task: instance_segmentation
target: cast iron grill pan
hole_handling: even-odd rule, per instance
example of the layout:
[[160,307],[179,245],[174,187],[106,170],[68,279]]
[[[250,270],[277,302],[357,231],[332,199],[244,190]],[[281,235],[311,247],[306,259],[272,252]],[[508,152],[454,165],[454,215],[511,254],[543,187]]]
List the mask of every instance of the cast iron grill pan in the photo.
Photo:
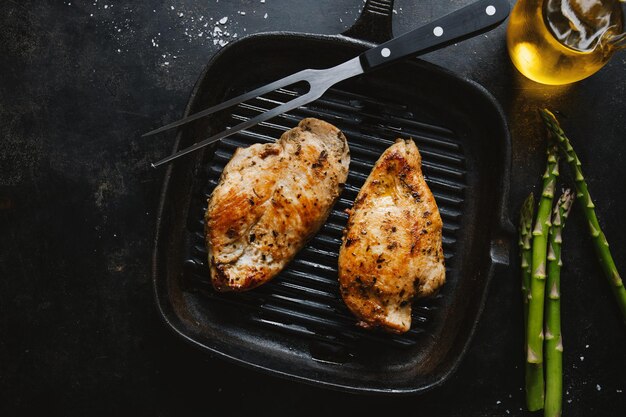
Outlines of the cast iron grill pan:
[[[500,107],[482,87],[423,61],[416,60],[397,64],[338,84],[319,100],[234,135],[209,148],[182,159],[167,168],[159,212],[153,262],[153,280],[158,310],[172,330],[199,349],[265,372],[326,387],[362,393],[418,393],[441,384],[457,367],[468,345],[486,299],[488,282],[500,266],[507,266],[510,237],[506,209],[510,156],[509,135]],[[207,266],[203,219],[208,197],[236,148],[275,140],[305,117],[315,117],[334,124],[346,134],[351,152],[350,170],[346,186],[325,224],[281,274],[262,287],[243,293],[216,293],[211,286]],[[339,295],[337,276],[338,251],[349,208],[380,154],[398,138],[413,138],[422,153],[424,174],[438,204],[444,225],[443,238],[448,280],[438,296],[414,302],[412,326],[408,333],[395,335],[358,328]],[[247,37],[221,50],[206,67],[193,91],[186,113],[194,112],[304,68],[327,68],[357,55],[373,43],[337,36],[272,33]],[[178,134],[175,149],[181,149],[209,135],[236,124],[302,93],[300,85],[280,90],[189,125]],[[367,2],[363,16],[346,34],[379,42],[389,37],[391,1]],[[371,7],[386,6],[387,14]]]

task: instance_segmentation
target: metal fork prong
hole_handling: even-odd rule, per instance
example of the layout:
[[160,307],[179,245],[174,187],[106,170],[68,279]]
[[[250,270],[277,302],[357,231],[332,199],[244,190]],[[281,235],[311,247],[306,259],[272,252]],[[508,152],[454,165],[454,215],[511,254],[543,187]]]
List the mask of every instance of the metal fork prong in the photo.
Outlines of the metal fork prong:
[[142,137],[150,136],[185,124],[227,108],[234,106],[248,100],[258,97],[271,91],[303,81],[307,81],[306,77],[310,75],[313,70],[306,69],[266,85],[228,100],[179,120],[143,134]]
[[260,123],[278,115],[287,112],[317,99],[323,92],[319,88],[302,96],[297,97],[290,101],[258,115],[229,129],[223,131],[199,142],[189,147],[175,153],[155,163],[151,164],[154,169],[159,166],[172,161],[177,158],[192,152],[231,135]]

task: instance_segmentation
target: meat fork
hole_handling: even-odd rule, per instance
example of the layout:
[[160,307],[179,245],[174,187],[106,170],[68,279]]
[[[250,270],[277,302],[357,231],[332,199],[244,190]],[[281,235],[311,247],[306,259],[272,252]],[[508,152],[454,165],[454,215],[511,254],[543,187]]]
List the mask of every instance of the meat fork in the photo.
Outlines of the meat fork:
[[336,66],[325,69],[306,69],[278,80],[159,128],[146,133],[141,136],[148,136],[174,128],[284,87],[305,81],[309,86],[308,92],[237,125],[198,142],[151,165],[157,167],[262,122],[311,102],[319,98],[332,86],[341,81],[367,72],[407,57],[414,56],[442,48],[455,42],[466,39],[493,29],[508,17],[510,7],[507,0],[480,0],[364,52],[358,56]]

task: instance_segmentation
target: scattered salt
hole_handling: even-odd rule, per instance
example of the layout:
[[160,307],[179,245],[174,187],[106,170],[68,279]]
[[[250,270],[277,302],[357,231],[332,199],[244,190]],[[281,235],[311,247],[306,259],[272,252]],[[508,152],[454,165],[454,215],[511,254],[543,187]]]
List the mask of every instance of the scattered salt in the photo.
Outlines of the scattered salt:
[[598,383],[596,386],[597,391],[600,391],[601,389],[601,387]]
[[588,344],[584,346],[586,347],[584,348],[589,348],[590,345]]
[[617,394],[618,393],[622,393],[622,390],[620,389],[616,389]]
[[221,24],[226,24],[228,20],[228,17],[224,17],[220,19],[219,22]]
[[580,360],[583,361],[584,361],[584,356],[580,356]]
[[501,404],[501,402],[502,401],[498,400],[496,402],[497,405]]
[[264,18],[265,19],[267,19],[268,15],[268,13],[265,13]]

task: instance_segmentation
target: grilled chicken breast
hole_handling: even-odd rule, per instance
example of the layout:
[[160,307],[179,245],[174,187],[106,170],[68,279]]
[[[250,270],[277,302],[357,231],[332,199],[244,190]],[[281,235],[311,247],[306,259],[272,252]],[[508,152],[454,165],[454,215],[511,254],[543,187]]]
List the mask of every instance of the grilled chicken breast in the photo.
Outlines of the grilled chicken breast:
[[351,210],[339,254],[339,278],[341,294],[347,306],[360,321],[358,325],[368,328],[379,327],[394,333],[402,333],[409,330],[411,323],[411,303],[414,297],[426,297],[432,295],[445,283],[445,271],[442,244],[442,221],[434,198],[424,179],[421,169],[421,157],[414,141],[399,139],[382,154],[359,193]]
[[277,275],[324,223],[347,178],[350,157],[347,141],[342,132],[331,124],[317,119],[309,118],[302,120],[297,127],[284,133],[276,143],[256,144],[244,149],[238,149],[224,169],[219,182],[209,199],[205,219],[205,230],[211,278],[214,288],[219,291],[242,291],[254,288],[270,280]]

